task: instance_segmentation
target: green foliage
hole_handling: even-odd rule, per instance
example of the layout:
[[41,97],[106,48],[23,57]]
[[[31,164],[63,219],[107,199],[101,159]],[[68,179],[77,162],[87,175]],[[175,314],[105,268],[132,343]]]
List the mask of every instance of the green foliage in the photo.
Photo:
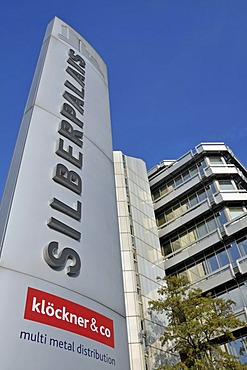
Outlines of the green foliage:
[[184,276],[178,277],[174,276],[165,278],[164,287],[160,288],[158,292],[160,296],[159,300],[150,302],[150,306],[151,310],[159,313],[164,313],[168,321],[165,331],[161,338],[163,345],[169,346],[169,352],[173,354],[180,353],[181,362],[174,366],[165,366],[160,369],[168,370],[172,369],[181,370],[185,370],[189,369],[194,370],[217,369],[222,370],[240,370],[247,369],[247,365],[243,365],[239,363],[238,359],[222,350],[218,344],[216,338],[221,338],[225,341],[230,341],[235,339],[231,331],[246,324],[236,318],[232,310],[234,302],[230,300],[224,300],[220,298],[213,298],[210,293],[203,295],[201,289],[197,288],[190,288],[190,283]]

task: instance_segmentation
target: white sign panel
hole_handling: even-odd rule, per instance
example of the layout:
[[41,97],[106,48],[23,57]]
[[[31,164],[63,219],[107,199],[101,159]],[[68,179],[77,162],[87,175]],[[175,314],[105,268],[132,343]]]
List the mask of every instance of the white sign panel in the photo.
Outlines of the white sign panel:
[[0,217],[1,256],[0,261],[0,295],[9,299],[0,300],[1,326],[7,330],[12,345],[8,348],[4,331],[0,331],[1,351],[1,367],[16,370],[15,360],[10,352],[14,344],[19,369],[42,369],[53,368],[66,369],[73,364],[73,368],[82,367],[93,370],[114,368],[124,370],[129,368],[119,240],[112,155],[111,130],[106,66],[94,49],[78,34],[56,17],[48,27],[44,40],[22,123],[2,203]]

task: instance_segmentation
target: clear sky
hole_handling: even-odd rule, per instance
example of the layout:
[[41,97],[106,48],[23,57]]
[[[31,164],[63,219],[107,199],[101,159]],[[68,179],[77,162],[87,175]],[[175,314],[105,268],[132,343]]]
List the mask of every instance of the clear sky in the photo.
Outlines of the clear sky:
[[83,36],[98,52],[108,65],[113,139],[114,150],[121,150],[126,154],[144,159],[149,169],[163,159],[176,159],[202,141],[225,141],[243,163],[247,163],[247,0],[50,0],[13,0],[2,2],[0,13],[1,56],[0,61],[1,91],[0,108],[1,112],[0,177],[0,199],[2,193],[23,112],[46,26],[55,15],[62,19]]

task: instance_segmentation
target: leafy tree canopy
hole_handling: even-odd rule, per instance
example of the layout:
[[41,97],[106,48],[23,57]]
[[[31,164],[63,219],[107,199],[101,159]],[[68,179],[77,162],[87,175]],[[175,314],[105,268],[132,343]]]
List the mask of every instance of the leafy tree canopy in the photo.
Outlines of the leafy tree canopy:
[[169,369],[184,370],[190,369],[195,370],[217,369],[220,370],[242,370],[247,369],[247,365],[240,364],[238,359],[224,351],[218,341],[225,342],[234,340],[233,330],[247,325],[237,318],[236,318],[232,310],[234,303],[232,300],[226,300],[219,298],[213,298],[210,293],[203,295],[202,290],[198,288],[191,288],[188,280],[183,276],[178,277],[172,276],[164,278],[164,286],[158,290],[160,297],[157,301],[150,301],[150,307],[151,311],[165,314],[168,323],[161,338],[162,344],[169,348],[169,352],[173,354],[179,354],[181,360],[176,366],[164,366],[159,369],[171,370]]

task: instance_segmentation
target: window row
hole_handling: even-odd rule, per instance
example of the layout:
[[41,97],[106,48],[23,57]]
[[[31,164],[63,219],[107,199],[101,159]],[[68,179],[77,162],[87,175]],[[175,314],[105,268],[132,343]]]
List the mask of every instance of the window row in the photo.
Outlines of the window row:
[[227,208],[226,209],[228,218],[230,219],[228,220],[232,220],[240,216],[246,212],[247,210],[246,206],[245,205],[241,205],[239,206],[234,206],[236,207],[231,206]]
[[195,175],[199,172],[203,172],[202,171],[205,166],[205,162],[203,161],[201,162],[196,164],[184,171],[173,179],[167,182],[160,185],[159,187],[152,191],[152,195],[153,201],[154,201],[163,196],[167,194],[173,190],[177,187],[185,182]]
[[185,213],[191,208],[195,206],[204,200],[212,195],[215,190],[214,186],[215,185],[211,184],[204,188],[197,191],[193,192],[193,194],[189,195],[185,198],[179,201],[173,205],[169,208],[165,210],[161,214],[157,216],[157,226],[160,226],[170,221],[175,218],[180,216]]
[[202,238],[222,225],[226,220],[223,212],[211,216],[187,230],[179,233],[175,236],[165,240],[161,245],[163,255],[166,256],[197,241],[197,240]]
[[[174,189],[180,185],[188,180],[199,172],[204,175],[203,169],[209,165],[220,165],[220,166],[228,164],[230,162],[223,156],[218,156],[213,156],[207,157],[203,160],[195,164],[191,167],[175,177],[175,178],[171,180],[166,183],[161,184],[159,187],[152,191],[152,197],[154,201],[167,194]],[[222,190],[234,190],[236,186],[231,180],[221,181]],[[237,188],[241,188],[238,185]]]
[[177,270],[175,273],[179,275],[185,275],[188,279],[192,283],[217,270],[220,268],[230,264],[235,265],[236,260],[242,257],[247,256],[247,238],[245,237],[241,239],[232,243],[224,248],[223,250],[214,252],[210,255],[205,257],[198,262],[194,261],[193,265],[188,266],[186,269],[181,272],[181,269]]
[[206,236],[210,233],[219,228],[228,222],[238,217],[247,213],[247,207],[244,205],[237,206],[232,206],[226,207],[222,210],[216,214],[197,224],[185,231],[181,232],[174,236],[164,239],[161,244],[161,247],[163,255],[166,256],[175,252],[178,250],[196,242],[198,240]]
[[241,187],[237,184],[235,180],[231,179],[227,179],[225,180],[219,180],[217,181],[219,189],[219,191],[228,191],[241,189]]
[[222,165],[226,163],[225,160],[225,158],[221,156],[215,155],[216,156],[211,156],[208,158],[211,165]]
[[[211,183],[204,188],[193,192],[193,194],[187,196],[187,197],[180,200],[176,203],[172,205],[167,209],[166,209],[156,217],[157,226],[161,226],[175,218],[180,216],[185,213],[191,208],[195,206],[207,198],[210,198],[216,191],[216,187],[220,191],[238,190],[240,188],[234,180],[217,180],[215,184]],[[229,207],[229,212],[228,216],[229,220],[230,220],[238,216],[244,212],[246,212],[246,207],[242,206],[236,207]]]
[[227,351],[229,354],[234,356],[238,357],[239,360],[241,364],[246,364],[247,362],[247,337],[241,337],[239,338],[234,340],[223,345],[222,346],[223,350]]

